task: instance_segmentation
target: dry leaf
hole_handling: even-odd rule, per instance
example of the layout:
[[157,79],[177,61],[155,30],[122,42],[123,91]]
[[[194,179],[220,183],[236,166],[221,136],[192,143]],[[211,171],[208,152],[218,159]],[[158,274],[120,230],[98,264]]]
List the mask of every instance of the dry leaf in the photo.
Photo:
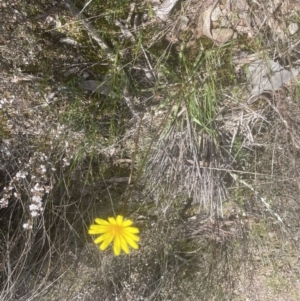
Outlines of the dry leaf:
[[280,64],[272,60],[267,61],[265,60],[259,60],[252,62],[249,66],[249,77],[252,88],[248,102],[253,98],[262,94],[262,93],[266,93],[273,92],[279,89],[286,83],[297,76],[299,72],[299,70],[295,68],[291,68],[291,70],[284,69]]
[[168,18],[170,13],[178,1],[179,0],[165,0],[158,8],[155,12],[157,17],[161,19],[163,21],[167,21]]

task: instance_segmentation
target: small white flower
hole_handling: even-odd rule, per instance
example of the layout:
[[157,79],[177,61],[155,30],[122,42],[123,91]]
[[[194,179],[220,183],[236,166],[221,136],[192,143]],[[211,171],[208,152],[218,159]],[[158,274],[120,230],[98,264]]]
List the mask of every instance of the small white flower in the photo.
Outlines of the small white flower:
[[23,172],[21,176],[23,178],[25,178],[28,174],[28,172]]
[[24,229],[32,229],[32,225],[28,223],[24,223],[23,226]]
[[0,208],[4,208],[8,207],[8,196],[5,197],[0,200]]
[[49,186],[45,186],[45,193],[49,193],[51,189],[51,187]]
[[40,196],[33,196],[32,199],[33,202],[40,203],[42,199]]
[[44,188],[42,186],[41,187],[39,183],[36,183],[34,187],[34,191],[44,191]]
[[14,192],[14,197],[16,198],[20,198],[20,194],[19,194],[16,192]]
[[29,206],[30,211],[38,211],[40,208],[41,207],[35,204],[32,204],[30,205]]
[[69,166],[70,164],[70,162],[65,158],[63,158],[63,163],[64,161],[63,166]]
[[27,174],[28,176],[28,172],[20,171],[18,173],[17,171],[16,178],[24,178],[22,179],[26,178]]
[[33,211],[30,213],[32,217],[36,217],[40,215],[39,214],[37,211]]

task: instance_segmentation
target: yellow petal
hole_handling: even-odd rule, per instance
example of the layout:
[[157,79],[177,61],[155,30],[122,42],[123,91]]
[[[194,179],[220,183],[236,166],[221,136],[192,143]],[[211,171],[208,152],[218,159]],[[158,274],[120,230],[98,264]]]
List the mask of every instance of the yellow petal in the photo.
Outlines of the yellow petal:
[[112,241],[113,240],[113,236],[110,236],[110,237],[103,241],[101,245],[100,246],[100,250],[102,250],[102,251],[106,249]]
[[126,227],[123,231],[126,233],[130,233],[135,234],[139,233],[139,229],[135,227]]
[[95,221],[97,224],[105,226],[109,225],[108,221],[104,220],[105,219],[96,218]]
[[121,226],[123,222],[123,216],[119,215],[118,215],[116,219],[116,221],[117,225]]
[[114,254],[117,256],[119,256],[121,251],[121,244],[119,236],[116,236],[114,239],[114,244],[113,248],[114,250]]
[[121,236],[120,237],[120,242],[122,250],[127,254],[129,254],[130,251],[127,243],[125,239]]
[[97,244],[105,240],[110,238],[112,236],[111,233],[106,233],[102,235],[95,239],[94,242],[95,243]]
[[139,241],[140,239],[138,236],[129,232],[125,231],[127,229],[124,229],[122,234],[127,237],[131,238],[132,240]]
[[134,223],[130,220],[125,220],[122,225],[123,227],[127,227],[132,225]]
[[123,236],[123,237],[130,246],[135,249],[138,249],[138,246],[136,242],[131,237],[124,235]]
[[104,235],[103,234],[102,236],[100,236],[94,240],[94,243],[97,244],[101,243],[104,239],[105,240]]
[[109,217],[108,220],[110,224],[115,225],[117,224],[116,219],[112,217]]
[[108,227],[107,226],[91,225],[88,231],[89,234],[99,234],[104,233],[108,231]]

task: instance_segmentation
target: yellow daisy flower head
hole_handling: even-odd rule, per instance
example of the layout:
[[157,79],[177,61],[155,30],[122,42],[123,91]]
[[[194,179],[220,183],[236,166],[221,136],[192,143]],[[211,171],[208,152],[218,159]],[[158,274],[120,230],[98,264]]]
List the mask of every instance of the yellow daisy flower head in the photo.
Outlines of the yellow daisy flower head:
[[134,249],[138,249],[138,245],[139,237],[135,234],[139,234],[139,229],[135,227],[130,226],[134,223],[130,220],[124,220],[124,217],[122,215],[118,215],[116,218],[110,217],[106,220],[98,218],[94,219],[96,224],[91,225],[88,231],[89,234],[102,234],[93,241],[97,244],[100,244],[100,250],[105,250],[110,244],[113,240],[113,250],[115,255],[119,256],[122,249],[127,255],[130,251],[129,246]]

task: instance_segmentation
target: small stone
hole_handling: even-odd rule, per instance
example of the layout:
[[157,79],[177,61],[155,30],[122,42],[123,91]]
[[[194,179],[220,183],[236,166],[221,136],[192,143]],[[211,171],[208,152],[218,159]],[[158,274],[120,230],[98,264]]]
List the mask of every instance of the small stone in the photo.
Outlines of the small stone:
[[230,23],[227,17],[223,17],[221,20],[221,27],[226,27],[224,28],[229,27]]
[[299,27],[297,23],[291,23],[288,27],[289,32],[292,36],[293,35],[299,30]]
[[81,75],[82,78],[85,79],[86,79],[90,76],[88,72],[84,71],[83,71]]
[[232,29],[228,28],[220,28],[216,29],[212,29],[211,31],[213,39],[218,45],[221,45],[225,43],[231,39],[232,39],[233,35],[234,35],[234,31]]
[[186,31],[188,29],[188,25],[189,21],[190,21],[188,17],[184,16],[182,16],[180,20],[180,28],[182,31]]
[[213,29],[220,28],[220,22],[213,21],[215,22],[211,22],[211,28]]
[[213,21],[213,22],[218,20],[222,15],[222,12],[219,6],[217,6],[213,11],[211,15],[211,21]]

